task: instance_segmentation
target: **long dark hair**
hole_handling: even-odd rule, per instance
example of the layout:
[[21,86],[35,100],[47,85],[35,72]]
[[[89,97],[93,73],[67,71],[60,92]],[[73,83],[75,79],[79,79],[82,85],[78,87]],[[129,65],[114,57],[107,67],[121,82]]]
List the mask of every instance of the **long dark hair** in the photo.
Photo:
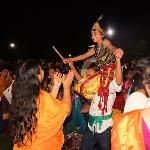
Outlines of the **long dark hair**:
[[131,89],[131,93],[132,93],[140,89],[145,89],[145,87],[143,83],[144,78],[143,77],[143,76],[145,69],[146,68],[150,66],[150,57],[145,57],[147,58],[143,58],[137,61],[137,65],[135,66],[133,78],[133,83]]
[[12,90],[12,102],[10,112],[10,124],[12,136],[14,143],[18,144],[18,146],[24,145],[25,144],[24,140],[25,136],[31,143],[32,141],[32,134],[36,132],[37,118],[36,116],[38,108],[37,107],[37,100],[39,95],[40,89],[40,83],[38,79],[39,69],[39,63],[36,61],[31,60],[22,64],[18,70],[16,74],[16,79],[13,85]]

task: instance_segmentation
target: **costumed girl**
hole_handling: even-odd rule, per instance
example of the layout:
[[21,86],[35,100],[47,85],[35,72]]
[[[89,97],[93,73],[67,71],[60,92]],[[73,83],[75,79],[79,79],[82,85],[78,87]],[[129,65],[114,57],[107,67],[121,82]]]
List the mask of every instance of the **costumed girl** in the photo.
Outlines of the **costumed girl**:
[[[96,79],[95,76],[87,80],[86,79],[84,80],[85,82],[80,83],[77,91],[83,96],[87,99],[92,99],[97,92],[97,90],[100,97],[101,95],[101,100],[99,104],[99,108],[103,110],[103,115],[105,110],[106,112],[107,110],[106,105],[107,107],[108,88],[110,82],[113,78],[114,74],[115,66],[116,61],[115,54],[117,51],[118,50],[123,51],[119,48],[117,48],[113,45],[111,43],[108,39],[105,38],[105,34],[99,23],[102,18],[102,16],[100,16],[100,17],[94,24],[91,30],[91,37],[93,41],[95,44],[95,46],[91,48],[88,52],[84,54],[73,58],[63,59],[63,62],[66,63],[71,61],[74,62],[78,61],[83,60],[90,57],[94,55],[96,62],[95,61],[96,65],[100,68],[100,72],[96,75]],[[99,89],[95,88],[93,80],[97,80],[97,76],[98,76],[100,80],[99,82],[98,88]],[[102,104],[100,103],[104,103],[104,107],[102,109]]]
[[83,54],[73,58],[64,59],[63,61],[65,62],[69,62],[70,61],[74,62],[82,60],[86,60],[85,59],[90,57],[94,55],[96,62],[97,65],[101,68],[105,66],[106,65],[115,63],[115,56],[112,54],[114,54],[116,49],[119,49],[117,48],[113,45],[111,43],[107,38],[106,40],[105,33],[101,27],[99,23],[102,18],[102,16],[99,17],[99,18],[94,24],[91,30],[91,37],[92,39],[95,44],[95,46],[91,47],[88,51],[87,53]]

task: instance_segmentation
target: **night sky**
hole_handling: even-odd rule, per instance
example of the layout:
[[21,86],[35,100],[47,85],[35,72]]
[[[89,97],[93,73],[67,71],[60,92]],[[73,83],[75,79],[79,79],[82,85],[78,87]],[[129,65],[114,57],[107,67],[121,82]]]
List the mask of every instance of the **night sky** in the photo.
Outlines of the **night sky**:
[[[32,5],[28,4],[23,4],[19,6],[18,4],[8,4],[4,6],[1,5],[0,12],[0,42],[1,58],[39,57],[46,58],[53,58],[57,56],[51,48],[53,44],[66,58],[70,52],[74,56],[81,54],[87,51],[88,45],[92,44],[90,37],[90,30],[93,24],[103,12],[104,18],[101,24],[106,31],[109,26],[113,28],[115,32],[111,38],[107,37],[117,46],[120,47],[126,51],[130,50],[139,40],[144,39],[150,42],[150,8],[147,8],[148,5],[143,1],[138,4],[137,2],[136,6],[131,6],[129,2],[124,3],[123,1],[118,4],[113,4],[108,1],[106,3],[90,1],[85,4],[77,3],[73,1],[69,3],[60,3],[56,1],[57,4],[37,4]],[[8,46],[10,42],[14,42],[16,44],[16,48],[12,49]]]

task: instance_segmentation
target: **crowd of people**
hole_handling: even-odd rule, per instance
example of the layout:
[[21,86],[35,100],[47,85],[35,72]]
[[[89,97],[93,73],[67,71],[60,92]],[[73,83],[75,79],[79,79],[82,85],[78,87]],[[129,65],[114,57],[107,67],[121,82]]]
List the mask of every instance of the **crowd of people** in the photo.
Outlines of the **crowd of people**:
[[[126,63],[121,63],[124,52],[122,49],[115,46],[105,37],[105,34],[99,23],[100,19],[93,25],[91,32],[91,37],[96,46],[89,49],[87,53],[73,58],[64,59],[56,63],[44,60],[40,61],[30,60],[16,62],[5,65],[7,62],[1,61],[0,88],[0,133],[10,135],[12,142],[13,150],[48,150],[46,149],[55,150],[65,149],[72,150],[80,149],[83,150],[126,150],[130,149],[141,150],[149,150],[150,148],[150,93],[150,57],[142,58]],[[75,62],[83,60],[83,64],[78,66]]]

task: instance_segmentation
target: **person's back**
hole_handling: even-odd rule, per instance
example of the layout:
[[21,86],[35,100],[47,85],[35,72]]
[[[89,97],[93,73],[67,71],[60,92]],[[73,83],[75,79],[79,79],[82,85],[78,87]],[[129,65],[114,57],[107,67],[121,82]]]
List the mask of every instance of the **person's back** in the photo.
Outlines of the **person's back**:
[[62,126],[65,119],[68,114],[69,110],[68,104],[61,101],[55,99],[49,94],[48,93],[41,90],[40,93],[39,99],[39,103],[37,117],[38,121],[37,124],[37,128],[36,132],[32,137],[32,144],[29,142],[27,142],[25,146],[21,146],[19,149],[16,143],[14,146],[14,150],[19,150],[17,149],[25,150],[23,149],[28,150],[32,149],[37,150],[46,149],[57,150],[61,149],[61,147],[64,141],[63,133],[62,129],[63,127]]
[[140,110],[135,110],[135,111],[124,113],[126,114],[121,114],[115,117],[113,127],[111,139],[111,149],[114,150],[127,150],[131,148],[131,147],[136,150],[145,150],[144,141],[143,137],[141,133],[142,132],[142,128],[141,124],[142,114]]
[[[16,79],[12,87],[12,100],[10,112],[10,127],[14,146],[13,149],[16,150],[44,150],[48,149],[55,150],[61,150],[64,140],[63,134],[62,130],[64,121],[70,111],[71,107],[70,85],[71,85],[74,75],[73,71],[70,71],[67,76],[67,77],[62,79],[62,74],[56,74],[55,76],[54,85],[51,94],[48,93],[41,90],[41,83],[44,77],[44,72],[41,67],[37,62],[33,61],[28,61],[23,63],[19,69],[16,75]],[[63,99],[64,100],[60,101],[56,99],[61,83],[63,83],[64,91]]]
[[[116,116],[116,118],[114,120],[111,139],[111,149],[114,150],[134,149],[137,150],[149,150],[150,148],[150,116],[150,105],[148,108],[142,109],[137,110],[129,112]],[[148,57],[143,59],[138,62],[136,68],[138,68],[142,70],[141,74],[142,76],[142,80],[143,86],[145,90],[147,97],[150,97],[150,57]],[[142,69],[143,67],[143,71]]]
[[[137,64],[140,66],[136,66],[134,69],[133,81],[130,91],[131,95],[127,98],[125,105],[124,112],[127,112],[132,111],[138,109],[143,109],[148,107],[149,99],[148,101],[148,96],[145,90],[145,88],[143,82],[143,74],[145,69],[145,65],[142,66],[142,63],[141,61],[141,64]],[[143,62],[143,63],[147,63],[145,62]]]
[[145,95],[141,92],[137,91],[137,92],[132,93],[128,98],[126,101],[124,109],[124,112],[127,112],[139,109],[143,109],[148,107],[148,104],[150,104],[150,100],[145,96],[147,95]]

